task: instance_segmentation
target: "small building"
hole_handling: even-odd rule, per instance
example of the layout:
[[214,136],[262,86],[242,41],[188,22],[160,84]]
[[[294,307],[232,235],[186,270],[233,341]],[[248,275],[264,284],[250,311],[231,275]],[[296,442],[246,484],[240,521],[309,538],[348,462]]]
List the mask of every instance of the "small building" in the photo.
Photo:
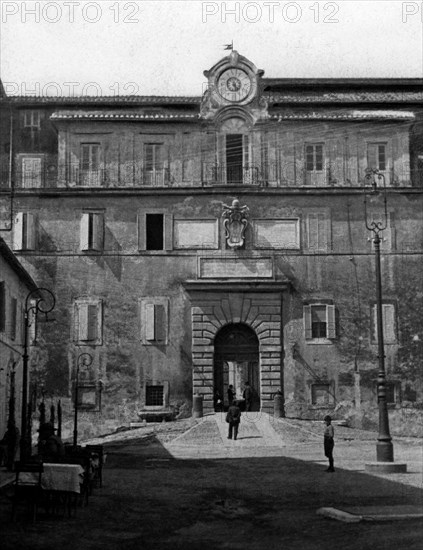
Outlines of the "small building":
[[[23,364],[22,360],[24,337],[24,323],[25,302],[28,295],[37,288],[35,283],[14,254],[0,236],[0,439],[5,433],[10,415],[14,417],[16,427],[20,430],[21,426],[22,390]],[[34,324],[29,332],[34,335]]]
[[[286,416],[321,420],[326,413],[364,427],[377,425],[377,342],[375,326],[375,261],[372,234],[366,229],[363,206],[368,170],[376,170],[387,190],[387,223],[382,235],[382,275],[386,365],[392,430],[417,432],[423,400],[422,365],[423,141],[423,79],[269,79],[249,60],[234,51],[204,72],[208,85],[202,97],[154,96],[98,97],[7,97],[0,100],[0,115],[4,121],[0,136],[0,199],[4,213],[13,199],[13,231],[4,236],[25,268],[57,296],[56,322],[42,328],[47,350],[39,362],[48,392],[62,399],[66,432],[72,429],[73,393],[78,362],[89,359],[81,370],[81,434],[91,434],[146,417],[190,415],[193,395],[202,395],[205,413],[214,411],[216,391],[226,400],[227,385],[233,384],[240,397],[247,379],[254,389],[254,410],[272,412],[275,393],[281,392]],[[368,197],[368,215],[377,220],[385,215],[381,194]]]

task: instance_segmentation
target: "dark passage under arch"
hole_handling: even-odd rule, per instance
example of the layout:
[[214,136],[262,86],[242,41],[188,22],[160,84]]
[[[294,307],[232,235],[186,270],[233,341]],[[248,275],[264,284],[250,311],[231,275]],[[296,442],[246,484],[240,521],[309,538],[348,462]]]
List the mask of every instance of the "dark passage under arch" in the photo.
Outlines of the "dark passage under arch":
[[252,410],[256,411],[260,410],[260,386],[259,363],[259,343],[256,333],[248,326],[241,323],[234,323],[225,326],[216,334],[214,345],[214,393],[218,392],[223,399],[226,409],[228,405],[227,396],[227,389],[229,384],[233,384],[236,391],[237,397],[241,397],[244,387],[245,382],[248,381],[252,387],[254,396]]

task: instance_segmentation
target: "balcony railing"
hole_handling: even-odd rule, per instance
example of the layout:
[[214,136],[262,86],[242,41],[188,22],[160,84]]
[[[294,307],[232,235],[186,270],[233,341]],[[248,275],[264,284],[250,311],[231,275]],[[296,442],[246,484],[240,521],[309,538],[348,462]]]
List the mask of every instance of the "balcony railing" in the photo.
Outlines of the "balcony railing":
[[[194,187],[224,186],[244,186],[289,188],[290,187],[357,187],[363,185],[364,172],[350,179],[330,166],[318,173],[310,173],[305,171],[303,166],[297,163],[283,165],[269,162],[266,166],[248,164],[243,166],[228,166],[203,162],[193,173],[191,178],[181,181],[181,173],[167,168],[148,170],[132,164],[123,164],[97,170],[82,170],[79,166],[71,165],[49,165],[36,170],[13,169],[11,176],[14,189],[61,188],[139,188]],[[386,179],[389,187],[411,186],[423,188],[423,169],[397,174],[391,171]],[[0,170],[0,189],[10,188],[10,175],[8,166],[2,166]]]

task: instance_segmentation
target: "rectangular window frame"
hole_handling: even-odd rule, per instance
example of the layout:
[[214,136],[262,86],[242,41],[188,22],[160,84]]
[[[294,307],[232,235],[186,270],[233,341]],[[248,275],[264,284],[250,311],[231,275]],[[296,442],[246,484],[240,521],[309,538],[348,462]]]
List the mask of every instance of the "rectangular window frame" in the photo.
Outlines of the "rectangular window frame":
[[75,299],[74,307],[73,341],[79,345],[94,346],[98,346],[102,345],[103,311],[103,304],[101,299],[87,298]]
[[[169,381],[159,380],[149,380],[144,383],[143,393],[144,399],[144,410],[153,412],[154,411],[162,411],[169,407],[169,388],[170,386]],[[163,400],[160,405],[154,404],[156,405],[147,405],[147,387],[161,386],[163,389]]]
[[23,127],[33,129],[40,130],[41,126],[41,119],[42,111],[38,110],[24,110],[23,113]]
[[102,145],[98,142],[84,142],[80,144],[80,149],[79,172],[80,173],[79,182],[82,187],[101,187],[103,182],[101,162],[102,152]]
[[87,211],[82,213],[80,223],[80,250],[87,252],[100,252],[104,251],[104,235],[105,231],[104,224],[104,212],[92,211]]
[[[304,304],[303,309],[304,337],[307,343],[316,343],[331,344],[333,340],[337,340],[336,321],[336,310],[335,305],[324,303],[314,303],[312,304]],[[319,336],[317,337],[313,336],[313,323],[312,308],[326,308],[326,336]]]
[[[366,160],[368,169],[375,169],[385,174],[389,170],[388,165],[389,158],[387,153],[388,151],[388,143],[385,141],[369,141],[367,143]],[[374,166],[372,166],[371,161],[371,157],[374,157],[375,161]],[[372,148],[375,148],[374,152],[371,151]]]
[[306,214],[305,225],[306,247],[308,251],[315,252],[328,252],[331,248],[331,243],[332,239],[331,230],[330,213],[326,212],[310,212]]
[[[150,209],[148,210],[143,210],[138,212],[137,222],[138,232],[138,251],[144,253],[153,254],[163,254],[173,250],[173,214],[170,214],[161,209]],[[147,214],[163,214],[163,249],[155,250],[147,249]]]
[[29,212],[18,212],[15,216],[13,230],[13,250],[20,251],[34,251],[37,247],[37,229],[36,218],[34,214]]
[[148,297],[139,299],[140,323],[140,339],[142,344],[148,346],[164,346],[168,345],[169,333],[169,299],[165,297]]

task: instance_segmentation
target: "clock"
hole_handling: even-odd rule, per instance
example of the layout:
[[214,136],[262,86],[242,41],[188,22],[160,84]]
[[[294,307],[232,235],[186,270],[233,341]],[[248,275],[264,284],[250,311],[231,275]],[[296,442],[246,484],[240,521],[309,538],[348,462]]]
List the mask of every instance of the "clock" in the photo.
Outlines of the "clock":
[[253,85],[250,76],[245,71],[238,68],[230,68],[222,72],[217,81],[217,88],[220,95],[225,99],[232,102],[238,102],[244,100],[251,92]]

